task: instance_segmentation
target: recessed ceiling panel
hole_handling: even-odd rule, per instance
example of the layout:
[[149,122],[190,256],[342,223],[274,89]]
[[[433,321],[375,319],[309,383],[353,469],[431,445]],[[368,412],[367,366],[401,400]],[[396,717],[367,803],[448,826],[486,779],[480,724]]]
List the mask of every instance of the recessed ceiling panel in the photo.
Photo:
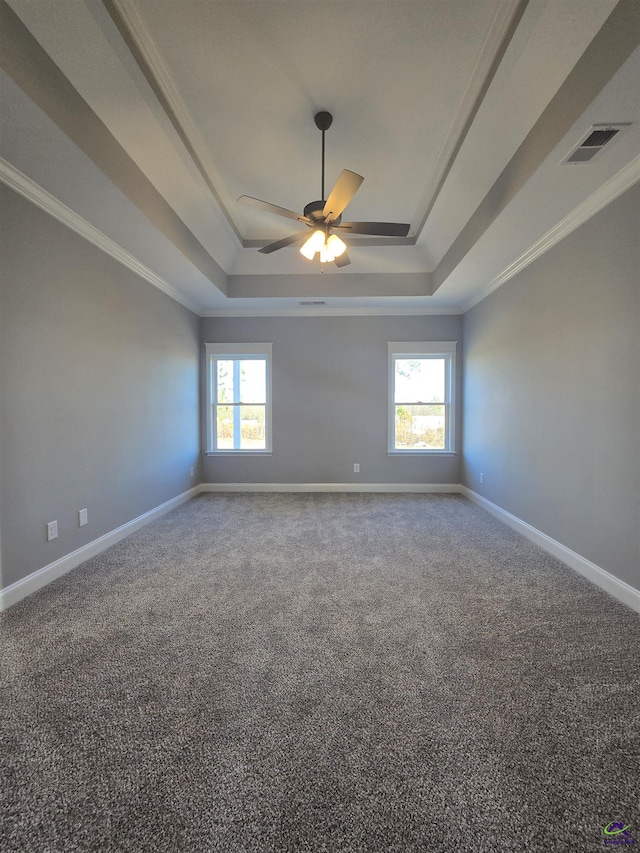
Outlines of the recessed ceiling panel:
[[[150,265],[166,255],[161,230],[126,223],[106,201],[128,191],[111,160],[105,168],[104,150],[112,151],[118,164],[129,157],[152,185],[150,194],[222,269],[244,310],[271,308],[275,300],[326,296],[320,265],[289,247],[265,256],[257,248],[292,234],[297,223],[238,203],[238,196],[249,195],[298,212],[321,195],[321,135],[312,119],[318,110],[329,110],[335,118],[326,135],[325,198],[343,168],[361,174],[365,180],[345,210],[346,220],[412,223],[408,238],[348,236],[350,266],[335,270],[331,299],[352,299],[369,309],[401,298],[425,305],[463,304],[582,202],[633,156],[634,131],[621,133],[592,164],[575,168],[558,164],[595,124],[638,121],[628,101],[637,90],[637,76],[607,87],[596,113],[584,112],[610,77],[597,71],[624,61],[631,33],[630,0],[199,0],[58,0],[54,3],[8,0],[8,4],[63,75],[50,74],[39,82],[48,91],[58,82],[57,102],[63,117],[45,156],[30,157],[45,144],[44,138],[21,145],[21,119],[3,129],[5,152],[41,186],[53,189],[91,223]],[[552,134],[540,139],[541,118],[580,65],[586,75],[580,100],[567,103],[563,121],[583,119],[555,152],[566,131],[547,121]],[[205,310],[221,309],[235,300],[207,286],[192,292]],[[74,103],[96,131],[74,149]],[[84,176],[90,159],[105,179],[62,181],[64,175]],[[191,290],[184,272],[169,275],[176,289]],[[408,295],[406,275],[420,282],[424,295]],[[152,225],[154,210],[139,201],[138,213]],[[242,281],[252,291],[240,297],[236,285]],[[64,173],[57,152],[65,150]]]
[[365,182],[349,209],[349,219],[418,222],[424,190],[500,4],[494,0],[447,0],[443,2],[243,2],[158,3],[153,0],[135,0],[136,11],[204,141],[217,174],[224,176],[219,193],[246,238],[266,239],[281,236],[288,226],[262,214],[238,208],[234,200],[245,193],[299,211],[310,201],[320,197],[321,136],[312,119],[318,109],[329,109],[335,118],[326,136],[326,182],[329,188],[344,167],[365,176]]

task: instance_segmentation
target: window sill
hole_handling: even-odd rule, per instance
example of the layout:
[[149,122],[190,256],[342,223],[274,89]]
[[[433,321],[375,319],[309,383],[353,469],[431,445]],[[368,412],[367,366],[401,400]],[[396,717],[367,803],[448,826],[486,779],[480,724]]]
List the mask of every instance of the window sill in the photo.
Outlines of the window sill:
[[454,451],[436,450],[392,450],[388,451],[388,456],[394,456],[398,457],[405,456],[427,456],[450,457],[454,457],[458,455],[458,453]]
[[274,454],[269,450],[221,450],[217,451],[205,451],[204,456],[214,456],[218,457],[231,456],[271,456]]

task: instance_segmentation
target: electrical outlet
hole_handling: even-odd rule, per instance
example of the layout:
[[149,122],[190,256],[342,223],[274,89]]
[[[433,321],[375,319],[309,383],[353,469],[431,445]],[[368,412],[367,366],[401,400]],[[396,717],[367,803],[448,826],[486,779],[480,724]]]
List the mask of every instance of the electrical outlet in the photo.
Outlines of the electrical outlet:
[[485,476],[484,473],[480,473],[480,483],[483,484],[484,484],[485,480]]
[[353,469],[355,474],[360,472],[360,464],[358,463],[354,463]]
[[85,526],[88,522],[88,512],[86,508],[85,508],[78,511],[78,526]]
[[57,520],[47,523],[46,527],[47,537],[47,541],[52,541],[58,537],[58,529]]

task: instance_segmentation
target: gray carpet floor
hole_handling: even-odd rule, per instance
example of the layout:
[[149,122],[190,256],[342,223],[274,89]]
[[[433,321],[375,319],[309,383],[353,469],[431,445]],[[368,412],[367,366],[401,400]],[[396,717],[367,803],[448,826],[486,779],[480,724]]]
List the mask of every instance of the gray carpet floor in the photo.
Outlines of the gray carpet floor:
[[[608,849],[605,840],[640,840],[640,617],[460,496],[392,494],[223,494],[198,496],[2,614],[2,851],[391,851],[586,851]],[[629,834],[606,837],[603,827],[622,820]]]

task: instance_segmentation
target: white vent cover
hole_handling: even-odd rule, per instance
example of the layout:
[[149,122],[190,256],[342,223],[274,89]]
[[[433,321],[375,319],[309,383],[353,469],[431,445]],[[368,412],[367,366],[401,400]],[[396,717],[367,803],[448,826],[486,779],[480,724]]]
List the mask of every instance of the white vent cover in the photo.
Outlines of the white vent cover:
[[594,125],[587,133],[579,144],[573,148],[567,157],[563,159],[562,164],[582,164],[592,162],[609,143],[623,130],[631,124],[629,123],[618,123],[616,124],[610,124]]

